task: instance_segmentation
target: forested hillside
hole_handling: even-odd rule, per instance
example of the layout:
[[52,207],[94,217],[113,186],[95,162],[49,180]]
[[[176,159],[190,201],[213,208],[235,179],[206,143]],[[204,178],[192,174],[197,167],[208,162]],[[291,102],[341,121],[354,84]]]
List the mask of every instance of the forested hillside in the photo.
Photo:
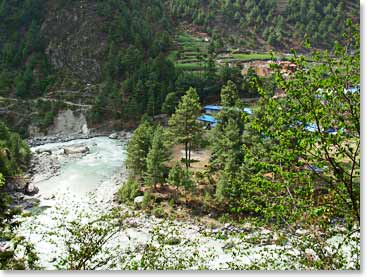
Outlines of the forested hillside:
[[[236,82],[244,97],[255,94],[241,77],[239,68],[225,66],[227,62],[239,61],[240,68],[246,60],[271,59],[270,55],[263,52],[272,49],[288,53],[292,47],[301,50],[305,34],[309,35],[311,45],[315,47],[330,48],[336,39],[341,39],[345,18],[350,16],[357,22],[359,17],[358,5],[345,1],[277,1],[265,0],[209,1],[187,0],[174,1],[162,0],[90,1],[30,0],[26,1],[2,0],[0,6],[0,114],[9,126],[24,136],[46,134],[60,111],[71,110],[77,115],[82,113],[87,118],[88,126],[97,127],[105,125],[118,128],[134,127],[144,113],[152,116],[173,111],[172,107],[190,86],[196,86],[202,102],[218,100],[221,86],[230,79]],[[229,53],[236,47],[240,47],[238,54]]]
[[[30,123],[30,117],[20,121],[22,116],[33,113],[33,123],[39,126],[50,124],[59,109],[66,108],[65,104],[46,100],[68,100],[84,104],[92,104],[94,107],[90,115],[92,121],[98,121],[107,113],[109,119],[122,118],[126,115],[133,119],[148,109],[148,102],[151,109],[161,104],[173,80],[174,69],[171,64],[165,61],[164,55],[171,43],[168,31],[172,32],[170,21],[166,15],[161,1],[10,1],[1,1],[1,57],[0,88],[2,98],[3,107],[10,107],[17,112],[16,117],[8,110],[2,110],[9,122],[24,133],[28,132],[21,127]],[[45,97],[36,102],[13,102],[14,98],[24,99]]]
[[336,39],[340,39],[344,29],[343,23],[347,17],[352,17],[358,21],[359,15],[359,6],[352,1],[322,0],[303,1],[293,0],[289,1],[271,0],[263,0],[259,1],[251,0],[222,0],[212,1],[186,0],[172,1],[168,0],[169,6],[176,23],[185,21],[189,24],[198,25],[204,31],[227,39],[229,43],[244,47],[251,50],[281,49],[288,50],[292,47],[297,48],[302,48],[302,42],[306,33],[314,47],[327,48],[331,47]]

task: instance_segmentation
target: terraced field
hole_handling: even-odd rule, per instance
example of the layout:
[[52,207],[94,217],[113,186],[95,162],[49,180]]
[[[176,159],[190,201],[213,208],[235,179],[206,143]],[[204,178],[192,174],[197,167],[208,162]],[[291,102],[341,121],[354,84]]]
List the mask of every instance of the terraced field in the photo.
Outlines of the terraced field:
[[184,70],[193,71],[202,71],[205,65],[205,58],[207,54],[209,43],[202,38],[193,36],[193,35],[186,33],[180,33],[176,38],[176,49],[170,53],[169,58],[176,64],[176,68],[180,68]]
[[[183,32],[176,37],[176,46],[167,57],[175,64],[176,68],[187,71],[199,73],[203,71],[205,66],[209,44],[210,44],[209,39]],[[272,59],[272,55],[269,53],[243,53],[236,49],[229,49],[217,54],[216,63],[218,67],[222,66],[227,63],[239,64],[255,61],[263,61]],[[276,54],[275,58],[282,60],[288,60],[289,56],[282,54]]]

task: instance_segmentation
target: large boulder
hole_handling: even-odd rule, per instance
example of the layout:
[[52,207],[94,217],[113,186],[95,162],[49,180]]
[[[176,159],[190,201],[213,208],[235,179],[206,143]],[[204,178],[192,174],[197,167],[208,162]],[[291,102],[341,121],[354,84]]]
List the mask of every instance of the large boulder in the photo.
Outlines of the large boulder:
[[39,192],[39,188],[34,185],[35,184],[29,183],[28,183],[25,188],[25,193],[26,195],[30,195],[32,196],[38,193]]
[[57,136],[54,138],[62,140],[62,137],[69,136],[74,136],[81,133],[88,132],[87,128],[87,122],[85,113],[81,111],[74,111],[70,109],[65,109],[67,110],[60,111],[54,119],[53,125],[48,128],[47,134],[50,136]]
[[64,152],[66,155],[79,154],[89,153],[90,149],[86,146],[79,146],[81,147],[76,147],[64,148]]

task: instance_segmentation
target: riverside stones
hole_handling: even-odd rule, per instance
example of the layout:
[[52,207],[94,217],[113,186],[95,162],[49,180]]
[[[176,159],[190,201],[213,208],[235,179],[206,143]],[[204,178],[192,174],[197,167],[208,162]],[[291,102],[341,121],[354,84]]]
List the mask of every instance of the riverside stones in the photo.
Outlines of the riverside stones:
[[32,195],[30,196],[37,194],[39,192],[39,188],[37,187],[32,183],[28,183],[25,188],[25,194],[28,195]]
[[117,139],[118,138],[118,134],[116,133],[114,133],[110,135],[109,138],[112,139]]
[[138,206],[139,206],[143,203],[144,197],[145,196],[139,196],[134,199],[134,204]]

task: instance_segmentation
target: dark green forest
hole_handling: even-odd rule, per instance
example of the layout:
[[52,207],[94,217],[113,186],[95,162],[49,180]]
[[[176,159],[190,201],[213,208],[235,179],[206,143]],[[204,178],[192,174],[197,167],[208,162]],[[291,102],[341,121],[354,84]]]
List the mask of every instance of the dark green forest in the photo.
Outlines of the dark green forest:
[[179,1],[167,1],[170,5],[170,9],[175,19],[179,22],[183,20],[202,27],[202,29],[210,34],[215,34],[221,37],[227,38],[230,42],[250,48],[260,48],[268,45],[274,48],[282,48],[287,50],[291,47],[299,48],[305,35],[308,35],[314,47],[329,48],[333,46],[334,41],[342,39],[341,35],[344,30],[343,23],[347,17],[359,17],[358,4],[351,1],[320,1],[316,0],[310,1],[288,1],[265,0],[258,1],[252,0],[238,0],[234,1],[228,0],[207,1],[193,0],[183,0]]
[[[88,121],[92,124],[102,123],[104,119],[116,120],[127,126],[135,126],[142,114],[146,113],[153,116],[168,111],[161,108],[167,99],[166,108],[172,102],[176,102],[191,85],[196,88],[203,102],[218,100],[221,87],[230,79],[235,82],[242,95],[256,95],[242,79],[237,69],[216,65],[216,55],[227,47],[239,46],[256,51],[267,51],[271,49],[289,52],[292,47],[304,51],[303,43],[307,35],[312,46],[318,48],[331,48],[336,40],[341,40],[346,17],[352,17],[357,23],[359,16],[358,6],[349,1],[291,1],[287,4],[282,1],[190,1],[111,1],[93,1],[85,12],[78,5],[78,1],[16,1],[2,0],[0,6],[0,93],[2,106],[14,106],[13,110],[23,114],[23,120],[17,121],[13,113],[5,113],[4,120],[22,135],[27,135],[26,125],[35,124],[45,131],[58,111],[64,109],[66,100],[93,106],[88,115]],[[65,15],[86,16],[93,13],[93,18],[86,17],[89,23],[98,25],[95,36],[83,49],[63,50],[54,49],[57,29],[63,26],[53,26],[48,10]],[[176,35],[183,26],[193,26],[200,31],[207,32],[212,41],[197,53],[203,67],[200,72],[193,72],[177,67],[171,57],[177,46]],[[83,62],[76,64],[75,57],[67,51],[81,52],[82,59],[95,59],[100,67],[91,94],[84,98],[82,91],[90,82],[79,76]],[[81,91],[77,95],[50,94],[59,91]],[[61,102],[43,103],[49,95]],[[99,45],[97,53],[92,55],[95,45]],[[34,114],[31,118],[24,115],[28,113]],[[77,39],[66,35],[65,39]],[[56,50],[59,56],[52,56]],[[23,102],[28,99],[37,100]],[[60,68],[59,63],[65,63]]]

